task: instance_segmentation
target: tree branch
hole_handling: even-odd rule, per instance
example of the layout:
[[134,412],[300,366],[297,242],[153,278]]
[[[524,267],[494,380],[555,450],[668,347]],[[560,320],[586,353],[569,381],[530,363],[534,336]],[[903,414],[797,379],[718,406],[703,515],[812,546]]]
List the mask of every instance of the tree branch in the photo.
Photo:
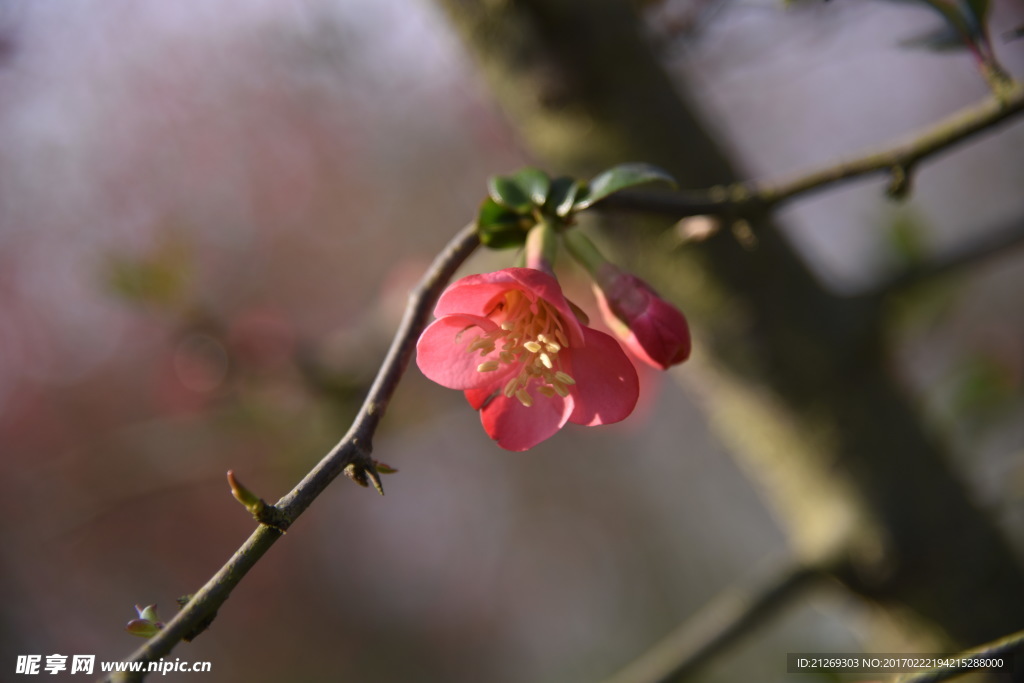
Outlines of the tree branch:
[[776,613],[804,590],[830,575],[834,567],[798,565],[747,586],[736,586],[719,595],[695,616],[683,624],[605,683],[668,683],[686,678],[713,657],[735,643],[744,635]]
[[[375,380],[349,431],[329,453],[286,495],[274,506],[269,506],[273,525],[262,522],[229,560],[158,633],[123,661],[130,662],[152,662],[168,654],[179,641],[191,639],[204,630],[235,587],[264,554],[337,476],[351,467],[354,479],[369,477],[380,491],[375,465],[370,457],[373,436],[396,388],[413,355],[418,337],[428,320],[435,302],[457,268],[463,263],[479,244],[474,222],[461,230],[435,259],[416,288],[411,292],[405,313]],[[146,672],[111,675],[106,681],[140,681]]]
[[993,96],[971,107],[967,108],[920,132],[910,140],[846,161],[778,182],[762,184],[745,182],[715,187],[705,191],[688,191],[672,194],[625,192],[609,197],[599,205],[606,208],[642,211],[672,215],[679,218],[696,215],[720,215],[739,218],[766,211],[795,198],[864,176],[885,173],[891,176],[887,191],[893,197],[903,197],[910,189],[913,172],[920,163],[958,144],[996,127],[1024,111],[1024,86],[1015,83],[1000,97]]

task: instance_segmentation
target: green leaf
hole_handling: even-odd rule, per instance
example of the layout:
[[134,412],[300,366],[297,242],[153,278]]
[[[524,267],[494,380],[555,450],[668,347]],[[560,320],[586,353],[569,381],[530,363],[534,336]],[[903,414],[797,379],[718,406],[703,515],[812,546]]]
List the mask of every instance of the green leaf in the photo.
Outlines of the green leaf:
[[575,200],[580,189],[580,183],[569,177],[560,177],[553,180],[550,189],[545,206],[546,210],[555,215],[563,218],[569,215],[573,207]]
[[511,178],[530,199],[535,206],[543,206],[547,198],[551,185],[551,181],[547,174],[537,168],[527,167],[512,175]]
[[374,460],[374,464],[379,474],[391,474],[399,472],[399,470],[388,465],[382,462]]
[[518,225],[523,218],[521,214],[510,210],[500,205],[491,198],[486,198],[483,202],[478,212],[477,221],[478,230],[485,230],[497,226],[508,224]]
[[141,607],[136,604],[135,608],[138,615],[139,619],[157,622],[159,621],[156,611],[156,604]]
[[514,229],[505,227],[500,229],[494,229],[481,233],[480,238],[483,245],[492,249],[508,249],[521,247],[525,244],[526,238],[526,231],[519,228]]
[[528,228],[534,223],[532,218],[510,210],[500,205],[491,198],[486,198],[482,204],[478,213],[477,222],[477,230],[482,244],[493,249],[499,249],[519,247],[525,243]]
[[665,182],[675,188],[676,183],[673,177],[666,171],[654,165],[645,163],[628,163],[613,167],[595,176],[576,198],[573,210],[580,210],[588,208],[597,202],[621,190],[653,182]]
[[140,637],[149,638],[155,635],[161,630],[162,626],[151,621],[140,619],[135,619],[128,622],[124,629],[129,633]]
[[143,607],[136,605],[135,608],[139,618],[133,619],[126,624],[125,630],[134,635],[147,638],[151,637],[160,631],[163,627],[156,612],[156,605],[150,605]]
[[525,213],[531,209],[533,205],[530,195],[519,184],[514,178],[503,176],[493,176],[488,181],[488,192],[491,199],[497,204],[520,214]]
[[259,515],[265,506],[265,502],[258,496],[241,484],[235,476],[233,470],[227,471],[227,477],[232,495],[245,507],[254,515]]

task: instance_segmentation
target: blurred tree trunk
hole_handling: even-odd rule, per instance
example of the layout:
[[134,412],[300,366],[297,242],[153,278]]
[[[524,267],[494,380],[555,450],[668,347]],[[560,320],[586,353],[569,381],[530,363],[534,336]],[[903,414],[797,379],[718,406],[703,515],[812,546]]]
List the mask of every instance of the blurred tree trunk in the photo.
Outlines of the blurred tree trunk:
[[[757,480],[787,528],[794,550],[810,562],[839,557],[839,578],[865,597],[904,606],[941,628],[957,643],[973,646],[1024,626],[1024,571],[998,528],[971,500],[965,486],[951,469],[944,448],[927,430],[888,367],[880,326],[880,300],[840,298],[824,290],[769,218],[753,226],[758,246],[745,250],[726,229],[703,244],[674,251],[650,249],[652,234],[639,228],[614,233],[623,251],[642,250],[648,276],[654,258],[672,259],[654,284],[684,306],[699,336],[696,358],[681,371],[699,376],[706,386],[708,408],[718,431]],[[649,51],[631,6],[622,2],[582,0],[443,0],[442,4],[474,54],[494,94],[527,145],[550,170],[581,176],[624,161],[650,161],[673,171],[683,187],[701,188],[737,180],[737,172]]]

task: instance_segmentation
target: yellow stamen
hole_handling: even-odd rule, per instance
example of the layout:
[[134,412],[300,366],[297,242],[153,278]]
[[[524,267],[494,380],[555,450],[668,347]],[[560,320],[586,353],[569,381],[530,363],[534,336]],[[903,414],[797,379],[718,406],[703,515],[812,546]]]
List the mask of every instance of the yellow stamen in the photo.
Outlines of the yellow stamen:
[[494,342],[486,337],[479,337],[469,344],[467,348],[468,351],[483,350],[485,354],[494,349]]
[[[570,393],[568,387],[576,383],[572,377],[561,369],[560,351],[570,348],[563,327],[566,323],[553,305],[542,299],[531,301],[522,291],[512,290],[487,315],[499,326],[487,333],[481,331],[466,347],[467,353],[476,353],[489,358],[476,365],[477,372],[493,372],[518,366],[518,373],[507,381],[502,391],[506,398],[515,397],[525,408],[533,405],[533,388],[547,399],[556,396],[567,397]],[[468,327],[457,334],[456,341],[467,331]]]

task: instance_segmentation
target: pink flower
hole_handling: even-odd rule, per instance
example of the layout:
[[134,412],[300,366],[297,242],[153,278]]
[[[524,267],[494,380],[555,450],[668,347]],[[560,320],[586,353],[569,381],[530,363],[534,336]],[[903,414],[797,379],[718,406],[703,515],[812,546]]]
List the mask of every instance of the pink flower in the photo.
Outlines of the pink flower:
[[554,276],[532,268],[508,268],[496,272],[465,277],[449,286],[439,299],[434,313],[438,319],[425,329],[417,344],[417,365],[428,378],[444,386],[462,391],[473,408],[479,410],[485,431],[504,449],[524,451],[552,436],[568,422],[584,425],[599,425],[621,421],[633,411],[638,398],[638,381],[635,369],[615,339],[579,323]]
[[603,318],[628,349],[639,359],[652,366],[663,370],[688,359],[691,349],[691,341],[687,321],[681,312],[663,299],[643,280],[606,262],[598,269],[595,290]]

